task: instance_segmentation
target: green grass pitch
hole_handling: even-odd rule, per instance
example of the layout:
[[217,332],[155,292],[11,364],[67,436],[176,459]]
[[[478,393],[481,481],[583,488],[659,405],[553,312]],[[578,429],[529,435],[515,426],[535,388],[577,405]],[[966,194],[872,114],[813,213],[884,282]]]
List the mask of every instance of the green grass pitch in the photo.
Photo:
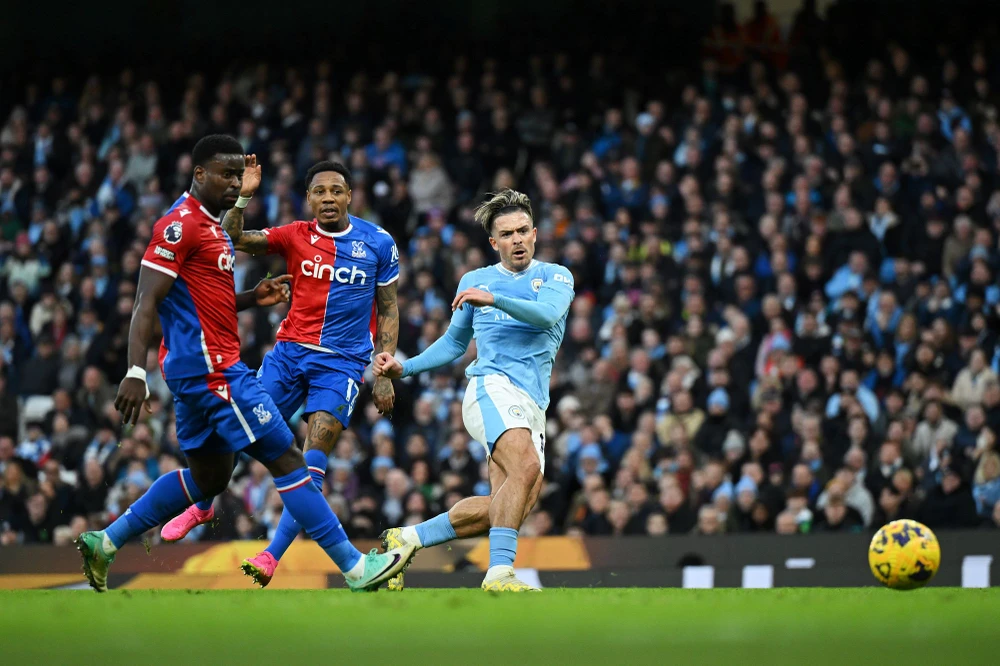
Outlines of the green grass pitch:
[[403,593],[351,594],[345,591],[113,591],[102,596],[88,591],[0,591],[0,651],[6,664],[91,663],[260,664],[289,665],[300,663],[359,664],[685,664],[741,666],[759,664],[976,664],[999,663],[996,618],[1000,617],[1000,589],[972,590],[940,588],[901,593],[879,588],[845,589],[785,589],[763,590],[717,589],[547,590],[538,594],[492,595],[476,590],[407,590]]

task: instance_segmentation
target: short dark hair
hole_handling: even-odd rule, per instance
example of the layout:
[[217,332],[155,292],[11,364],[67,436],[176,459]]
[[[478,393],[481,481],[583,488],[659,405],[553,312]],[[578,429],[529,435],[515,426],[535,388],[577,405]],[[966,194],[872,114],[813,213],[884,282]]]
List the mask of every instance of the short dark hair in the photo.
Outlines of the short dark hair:
[[221,134],[214,134],[203,137],[195,145],[192,152],[192,161],[194,166],[205,167],[207,163],[218,155],[245,155],[242,145],[233,137]]
[[314,164],[308,171],[306,175],[305,182],[306,189],[309,189],[314,178],[317,174],[325,172],[335,172],[341,174],[348,188],[352,190],[352,175],[348,167],[341,163],[325,160]]
[[490,195],[490,199],[483,203],[475,210],[474,217],[488,233],[492,234],[493,225],[496,218],[505,215],[520,211],[525,213],[534,224],[530,200],[528,196],[520,192],[510,189],[505,189]]

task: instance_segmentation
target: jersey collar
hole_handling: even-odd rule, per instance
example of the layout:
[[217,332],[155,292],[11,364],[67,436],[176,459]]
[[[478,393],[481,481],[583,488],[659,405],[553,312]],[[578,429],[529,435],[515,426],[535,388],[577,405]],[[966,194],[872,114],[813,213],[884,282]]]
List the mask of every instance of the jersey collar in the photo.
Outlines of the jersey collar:
[[192,195],[187,191],[184,192],[185,203],[197,204],[198,207],[205,216],[217,223],[221,223],[220,217],[214,216]]
[[336,238],[342,237],[348,234],[353,228],[353,223],[351,222],[351,218],[349,215],[349,223],[347,228],[340,232],[327,232],[321,228],[316,218],[313,218],[312,225],[316,232],[327,237]]
[[537,260],[532,259],[528,267],[516,273],[507,269],[500,262],[494,265],[497,270],[503,275],[511,277],[518,277],[522,276],[537,265]]

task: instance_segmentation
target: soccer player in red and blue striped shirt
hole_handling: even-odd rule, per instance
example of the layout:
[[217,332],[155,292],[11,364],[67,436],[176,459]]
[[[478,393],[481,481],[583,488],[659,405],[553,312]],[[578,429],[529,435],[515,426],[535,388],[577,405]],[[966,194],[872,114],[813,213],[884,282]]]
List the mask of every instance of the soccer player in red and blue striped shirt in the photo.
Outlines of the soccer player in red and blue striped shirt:
[[[391,236],[377,225],[349,214],[352,179],[350,171],[341,164],[323,161],[311,167],[306,176],[306,200],[315,218],[261,231],[244,231],[242,209],[233,207],[222,222],[237,250],[255,254],[280,254],[285,260],[291,277],[292,307],[278,330],[276,347],[266,356],[258,375],[266,391],[273,397],[283,418],[288,419],[303,406],[308,425],[304,456],[317,487],[323,487],[328,458],[344,428],[348,427],[364,372],[373,351],[395,353],[398,334],[396,284],[399,274],[399,253]],[[282,556],[301,529],[289,512],[284,511],[269,548],[244,562],[242,569],[263,587],[269,583]],[[214,515],[209,497],[166,524],[161,535],[167,541],[179,540],[197,525],[210,521]],[[394,395],[390,379],[380,378],[373,387],[374,404],[384,413],[392,410]],[[241,195],[252,197],[260,181],[260,165],[249,155]]]
[[174,398],[178,442],[190,467],[163,476],[106,530],[83,533],[77,541],[88,580],[96,591],[106,591],[108,570],[121,546],[189,505],[223,491],[228,484],[235,455],[244,451],[268,467],[287,510],[342,570],[352,590],[373,589],[407,565],[413,554],[413,549],[363,556],[348,540],[339,521],[312,482],[304,458],[294,444],[294,436],[255,374],[241,362],[236,312],[258,303],[268,304],[281,301],[282,281],[267,281],[251,292],[236,296],[233,272],[235,260],[233,242],[219,224],[222,210],[245,203],[239,200],[246,165],[240,144],[229,136],[213,135],[201,139],[193,150],[194,175],[188,197],[156,223],[140,272],[129,340],[130,369],[120,385],[115,405],[126,423],[135,424],[148,394],[143,367],[158,315],[164,335],[159,357],[161,369]]

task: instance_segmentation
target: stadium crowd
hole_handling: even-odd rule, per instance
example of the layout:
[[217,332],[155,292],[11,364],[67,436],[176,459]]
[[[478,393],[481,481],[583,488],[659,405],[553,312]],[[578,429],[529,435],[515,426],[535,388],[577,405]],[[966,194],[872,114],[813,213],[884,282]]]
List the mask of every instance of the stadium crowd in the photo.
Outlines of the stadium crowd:
[[[540,260],[562,263],[574,272],[577,293],[552,379],[545,490],[521,534],[661,535],[682,533],[861,531],[899,517],[914,517],[934,528],[1000,526],[1000,285],[1000,60],[979,41],[939,49],[932,63],[899,44],[879,45],[863,68],[853,72],[819,44],[844,27],[818,17],[807,5],[785,35],[763,6],[741,26],[725,7],[706,39],[701,68],[675,95],[626,96],[600,54],[582,62],[563,55],[530,57],[523,71],[457,56],[452,71],[435,75],[359,74],[334,88],[330,63],[284,70],[263,65],[217,78],[192,74],[178,99],[126,69],[116,77],[31,84],[0,127],[0,544],[70,541],[83,530],[104,527],[159,476],[180,466],[169,394],[150,351],[150,413],[124,432],[112,405],[117,381],[125,375],[127,335],[139,264],[153,223],[191,182],[190,148],[204,133],[229,132],[265,165],[265,185],[246,210],[248,229],[282,225],[305,216],[303,175],[312,163],[330,157],[351,166],[355,180],[351,212],[391,231],[401,249],[399,355],[412,357],[443,333],[459,277],[496,259],[470,214],[485,192],[510,186],[533,197]],[[489,493],[484,453],[462,427],[461,398],[470,353],[456,366],[397,384],[393,417],[381,416],[364,395],[330,462],[325,493],[352,537],[374,537],[385,527],[425,520],[465,495]],[[282,505],[263,466],[246,461],[217,505],[218,524],[196,529],[192,539],[260,538],[275,528]],[[240,314],[244,359],[255,368],[272,344],[284,307]],[[236,283],[244,288],[284,266],[240,255]]]

